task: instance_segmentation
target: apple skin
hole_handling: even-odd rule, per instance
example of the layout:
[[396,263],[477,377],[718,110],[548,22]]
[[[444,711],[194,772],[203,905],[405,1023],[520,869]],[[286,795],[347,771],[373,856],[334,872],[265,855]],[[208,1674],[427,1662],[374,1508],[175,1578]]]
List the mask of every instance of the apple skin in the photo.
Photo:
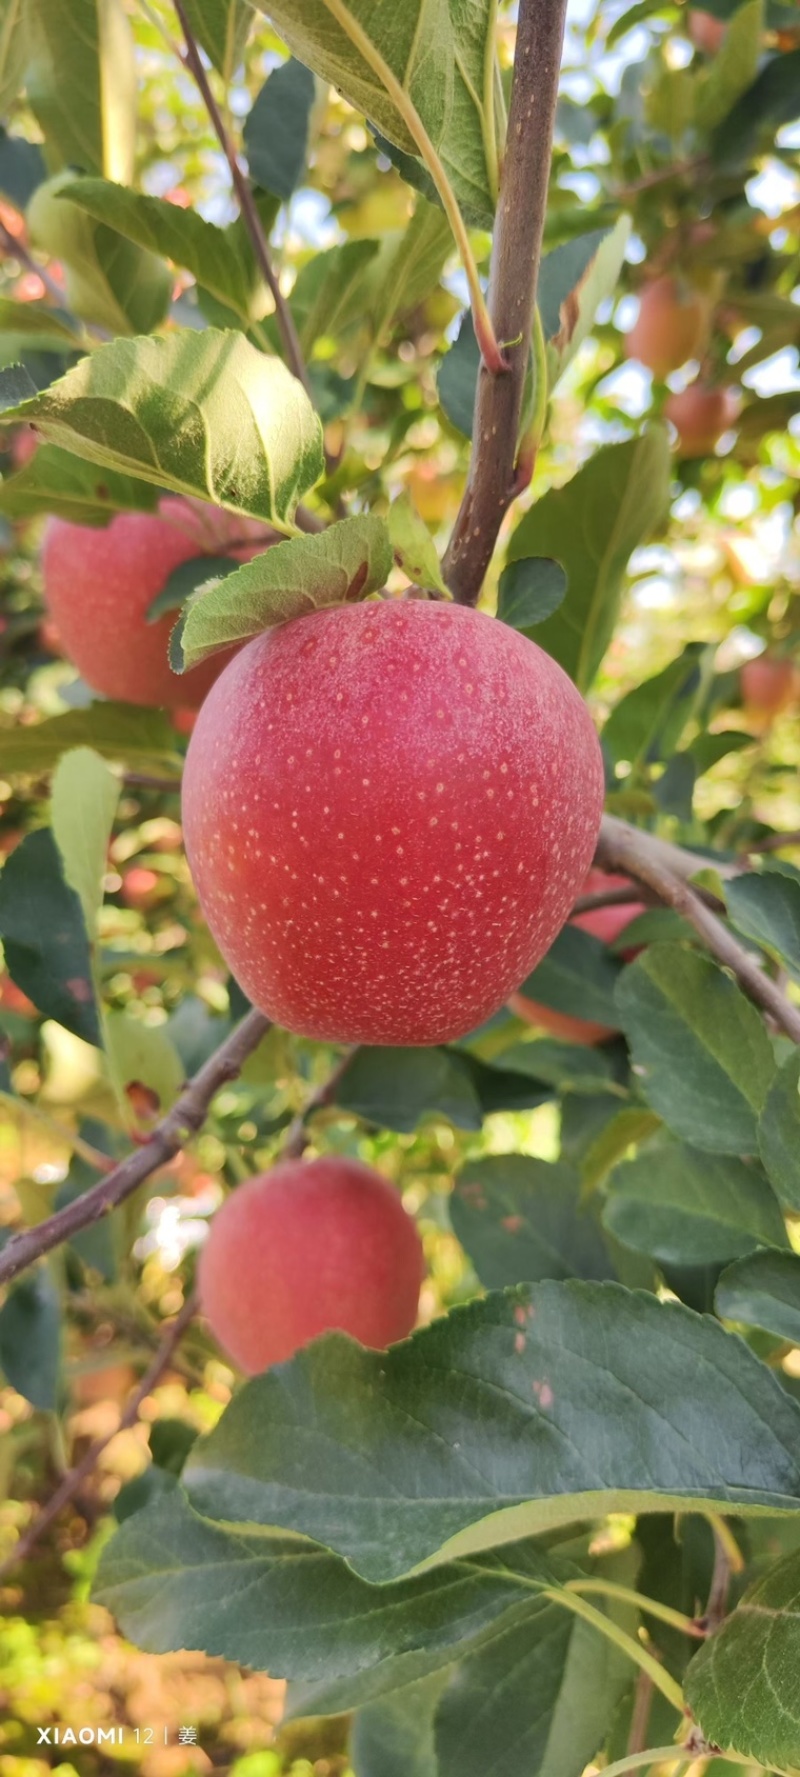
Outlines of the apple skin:
[[603,801],[602,755],[589,714],[573,684],[550,657],[500,621],[459,605],[412,600],[372,602],[317,611],[256,637],[227,666],[203,707],[189,745],[183,783],[183,835],[202,910],[224,958],[249,999],[285,1028],[309,1038],[390,1045],[433,1045],[469,1032],[496,1011],[549,947],[566,919],[595,849]]
[[658,380],[662,380],[700,352],[707,329],[708,309],[705,300],[695,292],[683,292],[677,280],[668,274],[646,283],[641,292],[639,316],[625,338],[626,356],[645,365]]
[[202,554],[217,555],[229,553],[241,561],[249,560],[276,535],[252,520],[178,497],[163,498],[157,513],[120,513],[104,529],[78,525],[57,517],[48,521],[41,556],[46,601],[66,655],[94,690],[114,700],[150,706],[197,707],[231,655],[218,655],[182,676],[171,671],[167,645],[178,613],[169,611],[151,625],[145,620],[148,609],[176,566]]
[[789,658],[777,658],[762,654],[744,663],[740,671],[740,687],[745,710],[762,725],[767,726],[792,703],[797,694],[798,676],[794,663]]
[[396,1190],[379,1174],[356,1160],[328,1157],[309,1161],[287,1161],[235,1188],[215,1215],[197,1267],[200,1306],[223,1350],[249,1375],[283,1361],[318,1335],[335,1328],[349,1334],[363,1345],[379,1349],[406,1337],[415,1325],[423,1268],[422,1246],[416,1226],[404,1209]]
[[[627,877],[591,868],[580,891],[582,897],[631,886],[631,901],[593,910],[577,915],[570,923],[593,935],[606,944],[612,944],[633,920],[646,911],[644,904],[635,899],[636,889]],[[586,1046],[593,1046],[617,1034],[612,1028],[586,1020],[576,1018],[541,1004],[517,992],[508,999],[509,1009],[524,1022],[540,1028],[559,1040],[571,1041]]]
[[695,381],[680,392],[670,394],[664,406],[664,414],[675,427],[678,434],[678,452],[682,458],[696,458],[711,455],[720,439],[734,421],[737,409],[736,397],[730,389],[710,387]]
[[694,47],[704,54],[710,56],[716,55],[722,46],[727,32],[727,25],[725,21],[703,10],[693,8],[689,11],[687,23],[688,35]]

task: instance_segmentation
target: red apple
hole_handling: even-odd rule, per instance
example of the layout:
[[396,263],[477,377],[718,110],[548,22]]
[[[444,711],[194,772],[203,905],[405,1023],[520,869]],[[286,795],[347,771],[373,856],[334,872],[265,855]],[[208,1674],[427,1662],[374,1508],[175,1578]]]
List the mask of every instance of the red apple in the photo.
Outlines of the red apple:
[[712,454],[719,440],[735,419],[738,405],[733,391],[726,388],[711,387],[698,382],[694,382],[680,392],[670,394],[664,406],[665,415],[677,429],[679,454],[685,458],[697,458]]
[[26,994],[20,989],[7,972],[2,972],[0,976],[0,1007],[10,1012],[27,1017],[36,1016],[36,1008]]
[[[582,896],[595,895],[608,891],[630,887],[632,900],[579,914],[570,922],[607,944],[613,943],[633,920],[645,911],[645,905],[635,899],[637,891],[628,878],[591,868],[580,892]],[[559,1012],[517,992],[508,999],[509,1009],[526,1023],[539,1027],[558,1039],[590,1046],[606,1040],[616,1033],[611,1028]]]
[[725,21],[704,10],[692,8],[688,12],[687,29],[690,40],[696,49],[709,56],[717,54],[725,39],[727,28]]
[[638,318],[626,336],[626,355],[648,367],[656,378],[661,380],[698,354],[703,344],[708,322],[708,308],[705,299],[697,293],[686,288],[673,276],[665,275],[646,283],[641,293]]
[[789,658],[778,658],[764,653],[744,663],[739,674],[743,704],[747,713],[762,726],[769,726],[774,718],[788,708],[797,694],[797,669]]
[[251,1374],[286,1359],[316,1336],[337,1328],[370,1347],[380,1348],[408,1336],[415,1323],[424,1264],[419,1233],[392,1186],[379,1174],[355,1160],[332,1157],[310,1161],[287,1161],[235,1188],[216,1214],[199,1260],[198,1281],[201,1306],[220,1345],[240,1368]]
[[134,866],[124,872],[120,891],[120,898],[127,907],[134,909],[147,909],[156,904],[159,898],[159,890],[162,879],[151,869],[141,866]]
[[190,742],[183,782],[184,835],[201,907],[223,956],[249,999],[289,1030],[312,1038],[391,1045],[432,1045],[466,1033],[492,1015],[546,951],[568,915],[595,848],[603,799],[602,756],[586,706],[558,664],[520,634],[494,618],[453,603],[375,601],[319,611],[257,636],[228,665],[203,708]]
[[179,498],[164,498],[157,513],[121,513],[104,529],[77,525],[60,518],[49,520],[41,556],[46,600],[67,655],[91,687],[109,698],[151,706],[197,706],[231,655],[218,655],[182,677],[170,668],[167,649],[177,613],[172,610],[151,625],[145,620],[148,609],[176,566],[202,555],[231,555],[241,561],[248,560],[276,536],[257,522]]

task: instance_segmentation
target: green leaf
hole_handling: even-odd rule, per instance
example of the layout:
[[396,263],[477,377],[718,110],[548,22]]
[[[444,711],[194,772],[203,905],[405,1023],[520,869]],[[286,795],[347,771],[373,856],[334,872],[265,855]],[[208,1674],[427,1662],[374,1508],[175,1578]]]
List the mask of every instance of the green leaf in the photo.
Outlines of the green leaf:
[[608,1092],[618,1096],[625,1096],[624,1088],[618,1084],[613,1057],[603,1049],[543,1038],[517,1044],[503,1051],[499,1059],[504,1070],[518,1073],[556,1087],[562,1092],[593,1094]]
[[173,279],[165,262],[132,242],[110,225],[95,220],[65,195],[74,183],[71,173],[61,172],[37,188],[26,214],[32,242],[63,264],[67,304],[85,321],[114,334],[129,335],[152,330],[163,322],[170,304]]
[[[122,1220],[118,1212],[90,1223],[72,1235],[69,1245],[85,1265],[99,1272],[105,1281],[112,1282],[117,1275],[116,1257],[117,1231],[114,1223]],[[57,1211],[67,1206],[97,1184],[97,1171],[78,1157],[73,1157],[65,1181],[58,1187],[52,1208]],[[105,1127],[90,1124],[86,1132],[87,1138],[97,1140],[96,1131]],[[109,1143],[101,1138],[100,1145],[105,1150]]]
[[479,1130],[482,1124],[481,1106],[464,1059],[453,1052],[440,1048],[358,1047],[337,1085],[336,1104],[371,1123],[402,1133],[412,1133],[422,1118],[429,1116],[443,1117],[462,1129]]
[[51,816],[53,835],[61,855],[65,880],[80,900],[90,944],[96,943],[98,914],[103,901],[103,881],[107,868],[107,854],[121,792],[121,784],[96,752],[84,746],[63,755],[54,773],[51,794]]
[[365,323],[365,292],[369,269],[379,252],[381,244],[376,240],[367,239],[346,242],[314,255],[299,272],[290,299],[290,304],[303,351],[308,355],[319,338],[337,338],[351,326]]
[[613,1513],[677,1509],[796,1512],[800,1495],[797,1460],[800,1408],[740,1339],[687,1308],[612,1285],[569,1281],[520,1286],[451,1312],[388,1353],[367,1352],[342,1335],[328,1335],[282,1366],[248,1382],[229,1405],[214,1431],[195,1445],[183,1477],[196,1508],[233,1522],[286,1526],[333,1549],[372,1582],[396,1578],[446,1549],[446,1559],[564,1523]]
[[734,730],[725,730],[719,733],[707,733],[699,735],[691,742],[690,750],[696,764],[698,777],[702,777],[709,770],[722,758],[733,752],[738,752],[756,744],[755,737],[751,734]]
[[389,509],[386,522],[392,549],[396,560],[410,581],[425,589],[436,589],[449,596],[443,578],[437,552],[425,523],[415,510],[408,496],[404,494],[395,499]]
[[664,1264],[686,1266],[728,1262],[763,1246],[787,1247],[788,1241],[779,1205],[759,1169],[732,1156],[719,1157],[679,1144],[662,1144],[617,1168],[610,1178],[602,1223],[623,1244]]
[[26,518],[48,513],[85,525],[106,524],[115,512],[127,510],[154,511],[158,502],[158,492],[152,485],[90,463],[57,446],[40,444],[31,460],[0,486],[0,511],[10,518]]
[[508,560],[513,563],[524,557],[551,557],[561,562],[568,576],[567,596],[553,616],[537,628],[536,641],[559,662],[583,691],[589,688],[605,655],[617,618],[626,566],[632,551],[652,534],[666,512],[669,492],[670,458],[665,430],[653,426],[639,438],[599,449],[567,485],[548,491],[522,519],[511,539]]
[[800,1346],[800,1256],[793,1252],[758,1252],[730,1266],[721,1276],[715,1292],[715,1309],[722,1318],[756,1327],[781,1339]]
[[241,63],[253,16],[249,0],[184,0],[184,8],[193,34],[226,85],[230,84],[231,77]]
[[206,499],[227,509],[286,524],[300,500],[323,472],[321,429],[301,385],[281,363],[256,350],[240,332],[221,332],[211,328],[201,332],[177,330],[165,338],[119,339],[97,350],[47,389],[5,413],[4,420],[29,420],[50,440],[89,460],[154,483],[161,488]]
[[550,558],[526,557],[509,564],[503,569],[499,581],[497,615],[502,621],[523,632],[532,628],[552,616],[562,603],[567,591],[567,576],[560,563]]
[[268,75],[245,121],[243,135],[251,179],[256,184],[286,201],[291,197],[304,169],[308,144],[309,126],[316,90],[314,75],[300,62],[291,58]]
[[7,968],[14,982],[27,994],[45,1017],[52,1018],[87,1042],[100,1046],[101,1036],[92,983],[90,947],[79,898],[65,880],[59,851],[49,827],[29,834],[8,857],[0,874],[0,930]]
[[26,208],[35,190],[47,177],[47,167],[40,147],[21,136],[12,136],[0,124],[0,190],[20,211]]
[[765,25],[763,0],[745,0],[745,4],[739,5],[731,18],[720,48],[710,60],[701,86],[698,103],[703,130],[713,130],[720,124],[756,80]]
[[343,520],[322,532],[271,545],[250,562],[198,592],[188,607],[181,642],[185,666],[191,667],[216,650],[259,633],[269,627],[322,608],[360,600],[383,586],[392,564],[392,551],[384,521],[374,515]]
[[766,871],[762,874],[752,873],[743,874],[726,884],[725,894],[730,918],[738,930],[777,957],[796,981],[800,981],[800,881],[778,871]]
[[595,230],[565,243],[543,257],[537,295],[547,346],[549,385],[553,390],[591,331],[598,308],[616,290],[632,227],[629,218],[621,215],[613,229]]
[[137,103],[137,84],[133,36],[122,0],[26,0],[26,28],[28,43],[27,96],[44,136],[47,157],[54,168],[67,165],[126,183],[133,177]]
[[0,411],[4,414],[12,407],[25,400],[31,395],[36,393],[36,386],[26,368],[21,364],[15,364],[0,370]]
[[481,1283],[491,1290],[524,1281],[577,1277],[602,1281],[616,1275],[595,1216],[579,1207],[580,1178],[570,1166],[506,1153],[470,1162],[458,1174],[449,1207],[454,1232],[472,1261]]
[[608,1121],[586,1148],[580,1162],[582,1183],[587,1190],[594,1190],[603,1183],[616,1164],[628,1154],[631,1149],[645,1143],[661,1126],[660,1119],[645,1107],[632,1106],[621,1110]]
[[384,240],[374,269],[374,291],[368,300],[374,339],[381,340],[396,317],[416,307],[438,284],[446,260],[452,250],[452,235],[446,219],[439,209],[420,197],[406,230],[393,233]]
[[172,572],[147,610],[147,623],[154,623],[166,612],[177,611],[191,598],[209,584],[219,585],[228,575],[238,570],[241,565],[233,556],[199,555],[179,564]]
[[61,347],[65,346],[74,351],[81,350],[81,340],[69,318],[63,311],[54,308],[44,301],[22,302],[4,296],[0,300],[0,334],[9,333],[29,336],[34,347],[43,337]]
[[[602,1744],[616,1708],[630,1682],[631,1665],[625,1655],[595,1628],[552,1603],[528,1622],[512,1625],[466,1658],[457,1669],[439,1705],[434,1725],[438,1760],[434,1777],[484,1777],[509,1770],[510,1754],[515,1768],[526,1777],[579,1777]],[[636,1634],[636,1617],[630,1608],[612,1604],[603,1607],[626,1632]]]
[[179,767],[174,728],[164,712],[111,702],[101,702],[48,719],[37,724],[2,732],[3,771],[8,775],[25,774],[38,776],[50,771],[64,753],[75,747],[88,746],[108,759],[127,762],[144,770],[149,763],[158,769]]
[[388,1698],[362,1708],[356,1715],[350,1743],[350,1755],[355,1777],[439,1777],[434,1738],[434,1719],[438,1703],[449,1676],[445,1668],[431,1677],[392,1693]]
[[175,1049],[162,1028],[144,1024],[140,1019],[121,1011],[106,1013],[105,1024],[106,1045],[111,1075],[121,1094],[132,1083],[144,1086],[154,1097],[158,1113],[162,1113],[172,1105],[184,1082],[184,1069]]
[[646,762],[671,758],[692,715],[701,683],[699,666],[704,650],[702,644],[690,643],[679,656],[660,672],[638,684],[616,704],[602,731],[602,746],[614,763],[626,760],[634,770]]
[[18,99],[27,55],[27,43],[25,33],[25,0],[0,0],[0,110],[4,115],[10,102]]
[[800,112],[800,48],[786,53],[780,53],[767,59],[753,83],[732,108],[712,136],[712,156],[717,166],[726,170],[741,167],[754,155],[762,142],[772,144],[776,131],[785,124],[793,122]]
[[232,309],[246,323],[264,313],[265,295],[253,273],[252,261],[239,236],[204,219],[197,211],[97,178],[84,178],[67,182],[61,188],[63,201],[68,200],[83,212],[139,246],[188,270],[198,283]]
[[439,401],[450,423],[467,437],[472,437],[476,385],[481,361],[481,356],[475,335],[470,312],[465,311],[455,341],[440,363],[437,376],[437,385]]
[[61,1317],[58,1293],[47,1269],[41,1267],[11,1290],[0,1312],[0,1365],[9,1384],[36,1408],[52,1412],[56,1408],[60,1368],[61,1340]]
[[797,1680],[800,1663],[800,1553],[796,1551],[772,1566],[747,1589],[737,1606],[689,1664],[686,1675],[684,1696],[706,1738],[763,1765],[766,1769],[793,1767],[800,1763],[800,1703]]
[[758,1127],[758,1147],[762,1162],[781,1202],[793,1214],[800,1214],[800,1053],[795,1052],[780,1068],[767,1095]]
[[757,1153],[757,1116],[762,1109],[776,1069],[771,1044],[759,1013],[727,975],[709,960],[682,945],[657,943],[625,968],[617,990],[618,1011],[632,1051],[634,1068],[644,1097],[678,1136],[702,1150],[727,1154]]
[[309,0],[299,9],[295,0],[265,0],[263,8],[293,53],[323,79],[330,82],[395,145],[416,158],[419,154],[418,119],[436,150],[459,204],[476,213],[490,226],[494,208],[494,176],[490,164],[496,153],[496,144],[483,102],[495,14],[487,0],[468,8],[461,1],[451,8],[431,8],[427,0],[407,0],[403,6],[377,8],[370,0]]
[[558,935],[544,959],[518,990],[522,994],[555,1010],[614,1029],[620,1028],[620,1018],[615,997],[621,966],[600,939],[572,924],[567,924]]

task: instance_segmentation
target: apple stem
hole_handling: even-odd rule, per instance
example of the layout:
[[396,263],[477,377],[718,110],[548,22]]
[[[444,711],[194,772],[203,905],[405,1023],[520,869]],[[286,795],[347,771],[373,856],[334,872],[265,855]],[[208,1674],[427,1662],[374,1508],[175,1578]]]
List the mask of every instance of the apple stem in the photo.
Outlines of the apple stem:
[[457,603],[476,604],[505,513],[521,488],[517,471],[519,425],[530,351],[549,182],[553,135],[567,0],[520,0],[507,141],[501,174],[488,298],[488,311],[495,339],[504,343],[504,374],[493,373],[484,360],[478,374],[474,415],[472,456],[465,491],[445,558],[443,573]]

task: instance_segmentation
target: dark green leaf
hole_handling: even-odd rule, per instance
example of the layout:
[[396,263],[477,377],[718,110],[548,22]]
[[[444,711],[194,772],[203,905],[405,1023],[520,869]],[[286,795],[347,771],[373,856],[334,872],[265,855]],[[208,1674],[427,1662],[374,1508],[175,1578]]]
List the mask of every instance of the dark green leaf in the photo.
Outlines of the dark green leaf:
[[40,444],[32,458],[19,470],[0,485],[0,511],[11,518],[26,518],[48,513],[85,525],[103,525],[119,510],[154,511],[158,502],[157,489],[150,484],[88,462],[57,446]]
[[117,340],[93,352],[59,381],[15,409],[13,418],[33,422],[46,438],[93,462],[154,482],[160,488],[200,497],[232,510],[279,522],[291,517],[298,502],[323,472],[320,425],[298,380],[278,361],[256,350],[240,332],[210,329],[176,331],[167,337]]
[[606,1049],[543,1038],[517,1044],[503,1051],[498,1059],[504,1070],[518,1073],[556,1087],[561,1091],[594,1094],[605,1091],[624,1097],[624,1088],[619,1085],[613,1056]]
[[[70,1245],[84,1264],[99,1272],[106,1281],[113,1281],[116,1275],[116,1260],[113,1224],[115,1217],[105,1216],[75,1233],[71,1238]],[[71,1162],[67,1177],[59,1187],[54,1202],[54,1210],[61,1210],[97,1184],[98,1175],[95,1169],[76,1156]]]
[[470,312],[466,311],[462,317],[458,333],[450,349],[441,360],[438,371],[437,384],[440,403],[450,423],[467,437],[472,435],[475,394],[481,359]]
[[291,58],[268,75],[244,124],[243,136],[252,181],[285,201],[290,198],[303,173],[307,149],[310,116],[315,97],[314,75],[301,62]]
[[375,515],[345,519],[317,534],[300,536],[272,545],[250,562],[203,588],[189,604],[181,637],[184,665],[191,667],[215,650],[258,634],[266,628],[322,608],[360,600],[383,586],[392,566],[392,550],[385,522]]
[[570,240],[543,257],[537,294],[547,346],[548,379],[552,391],[591,331],[598,307],[615,291],[623,264],[631,225],[628,217],[621,216],[613,229],[598,229]]
[[89,1043],[99,1045],[101,1038],[92,982],[89,942],[79,898],[65,881],[59,852],[49,827],[28,834],[6,860],[0,878],[0,929],[8,972],[45,1017],[52,1018]]
[[[334,17],[325,0],[307,0],[300,10],[294,0],[269,0],[263,7],[295,56],[338,90],[397,147],[416,158],[421,150],[413,116],[415,112],[439,155],[458,202],[476,212],[490,225],[494,207],[492,176],[487,165],[486,136],[490,126],[483,105],[493,19],[490,7],[482,5],[463,17],[430,9],[425,0],[407,0],[403,6],[376,9],[371,0],[340,0]],[[388,89],[379,70],[380,61],[388,67],[402,95]]]
[[621,1026],[615,995],[622,967],[598,938],[570,923],[563,928],[543,960],[517,991],[533,1000],[571,1016],[604,1024],[615,1030]]
[[191,31],[227,86],[242,59],[253,15],[249,0],[184,0],[184,6]]
[[726,886],[726,899],[731,920],[738,930],[768,950],[780,960],[795,980],[800,982],[800,881],[777,871],[761,873],[749,872],[733,879]]
[[403,1133],[412,1132],[424,1116],[442,1115],[458,1127],[477,1130],[482,1124],[481,1107],[467,1068],[459,1055],[441,1048],[404,1048],[360,1047],[355,1051],[337,1087],[336,1103],[367,1121]]
[[170,573],[166,582],[147,610],[147,623],[154,623],[166,612],[179,610],[187,600],[212,581],[217,585],[242,565],[232,556],[200,555],[182,563]]
[[10,1292],[0,1312],[0,1365],[9,1384],[36,1408],[52,1411],[56,1406],[60,1368],[61,1320],[58,1294],[47,1269],[37,1269],[33,1275],[21,1281]]
[[594,1214],[580,1207],[580,1180],[572,1168],[562,1163],[554,1164],[522,1155],[506,1154],[470,1162],[459,1172],[449,1206],[453,1228],[473,1263],[481,1282],[491,1290],[519,1282],[577,1277],[600,1281],[616,1275]]
[[373,1582],[394,1579],[447,1546],[447,1559],[555,1525],[615,1512],[683,1509],[797,1511],[800,1491],[797,1457],[800,1407],[739,1339],[681,1306],[608,1284],[568,1281],[521,1286],[458,1309],[387,1353],[366,1352],[342,1335],[328,1335],[279,1369],[252,1380],[235,1396],[213,1433],[196,1444],[183,1477],[196,1507],[219,1519],[286,1526],[334,1549]]
[[380,242],[367,239],[346,242],[314,255],[299,272],[291,296],[291,307],[303,352],[309,354],[319,338],[337,338],[350,327],[365,322],[366,288],[369,271],[380,250]]
[[434,1738],[434,1719],[438,1703],[449,1676],[447,1667],[430,1677],[393,1693],[385,1699],[362,1708],[356,1715],[351,1738],[350,1755],[355,1777],[439,1777]]
[[719,49],[704,71],[698,103],[704,129],[713,131],[727,116],[755,81],[761,56],[764,28],[764,0],[746,0],[736,8]]
[[122,0],[68,0],[26,0],[26,26],[28,61],[26,79],[28,100],[44,135],[47,158],[52,167],[70,166],[124,182],[132,178],[135,154],[137,83],[133,35]]
[[800,1055],[796,1051],[780,1068],[767,1095],[758,1127],[758,1147],[762,1161],[780,1201],[791,1213],[800,1214]]
[[685,1680],[685,1697],[706,1739],[763,1764],[766,1769],[793,1767],[800,1763],[800,1703],[797,1678],[800,1667],[800,1554],[795,1552],[773,1566],[747,1590],[738,1605],[690,1663]]
[[626,760],[634,769],[644,763],[671,757],[692,714],[700,684],[699,664],[704,650],[702,644],[690,643],[678,657],[659,673],[637,685],[616,704],[602,731],[603,747],[614,763]]
[[554,614],[564,599],[567,588],[567,576],[560,563],[549,558],[525,557],[504,567],[499,580],[497,616],[517,630],[527,631]]
[[47,167],[40,147],[21,136],[12,136],[0,125],[0,190],[20,211],[25,209],[38,185],[47,178]]
[[729,977],[708,959],[678,944],[657,944],[625,968],[616,993],[619,1014],[632,1051],[634,1065],[644,1097],[678,1136],[702,1150],[736,1155],[757,1152],[757,1120],[776,1070],[771,1045],[760,1015]]
[[501,1056],[497,1062],[486,1062],[477,1055],[461,1050],[458,1055],[459,1062],[464,1068],[477,1095],[483,1115],[488,1116],[500,1111],[532,1109],[554,1097],[552,1088],[519,1072],[504,1068]]
[[165,261],[137,245],[105,221],[97,221],[65,195],[73,186],[72,174],[63,171],[37,189],[26,214],[32,243],[63,264],[67,303],[83,320],[112,334],[129,335],[152,330],[166,318],[174,280]]
[[662,1144],[617,1168],[610,1178],[603,1216],[604,1225],[624,1244],[663,1263],[686,1266],[728,1262],[763,1246],[787,1247],[788,1240],[778,1204],[759,1168],[732,1156],[718,1157],[678,1144]]
[[712,155],[718,167],[730,169],[743,165],[753,156],[762,141],[772,140],[777,129],[797,118],[800,113],[800,48],[786,53],[779,53],[767,60],[753,83],[737,102],[714,133],[712,140]]
[[251,258],[239,236],[204,219],[197,211],[97,178],[84,178],[62,185],[63,196],[89,216],[152,253],[160,255],[187,269],[198,283],[225,304],[246,323],[261,316],[266,299],[253,273]]
[[110,702],[101,702],[48,719],[37,724],[2,732],[3,771],[8,775],[22,774],[39,775],[49,772],[64,753],[77,746],[88,745],[108,759],[128,762],[144,769],[148,762],[162,769],[167,765],[177,774],[180,764],[176,750],[175,731],[165,712]]
[[705,733],[697,736],[691,743],[690,750],[697,766],[697,774],[700,778],[722,758],[733,752],[738,752],[755,744],[755,737],[751,734],[734,730],[725,730],[719,733]]
[[777,1337],[800,1345],[800,1256],[793,1252],[759,1252],[732,1265],[724,1272],[717,1286],[715,1300],[717,1313],[723,1318],[757,1327]]
[[0,412],[4,413],[21,402],[27,401],[31,396],[36,394],[36,386],[25,367],[19,363],[0,370]]
[[584,692],[590,686],[606,652],[617,619],[625,570],[632,551],[652,534],[666,512],[669,492],[670,458],[665,429],[653,426],[639,438],[599,449],[567,485],[549,490],[521,520],[510,540],[508,561],[544,556],[559,560],[567,573],[568,590],[560,609],[537,630],[536,641],[559,662]]
[[41,340],[47,340],[47,349],[62,349],[81,350],[81,340],[67,314],[62,310],[53,308],[45,301],[23,302],[0,296],[0,334],[28,335],[33,347]]

